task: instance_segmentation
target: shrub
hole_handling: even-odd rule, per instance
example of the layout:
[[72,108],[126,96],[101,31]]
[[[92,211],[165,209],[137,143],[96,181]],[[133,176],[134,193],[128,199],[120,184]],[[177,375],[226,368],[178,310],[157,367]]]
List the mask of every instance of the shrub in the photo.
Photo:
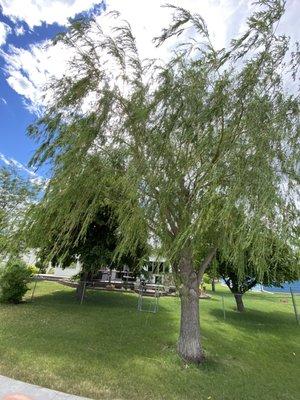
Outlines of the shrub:
[[39,273],[40,271],[38,267],[34,265],[28,265],[27,268],[30,273],[31,277],[35,276],[34,275]]
[[22,299],[25,294],[29,289],[27,284],[31,281],[32,275],[31,271],[22,260],[10,260],[0,271],[0,302],[11,303],[21,303]]

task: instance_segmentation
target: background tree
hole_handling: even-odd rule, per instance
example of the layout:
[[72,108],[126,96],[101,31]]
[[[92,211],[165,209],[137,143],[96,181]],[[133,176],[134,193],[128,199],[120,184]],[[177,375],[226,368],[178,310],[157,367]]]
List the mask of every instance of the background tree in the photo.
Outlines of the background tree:
[[[245,248],[251,244],[251,259],[260,271],[267,271],[270,251],[267,246],[265,231],[275,230],[282,241],[291,240],[299,215],[295,202],[299,179],[296,167],[299,159],[299,98],[283,90],[283,75],[287,77],[289,43],[286,37],[277,35],[275,28],[284,12],[284,2],[279,0],[261,0],[256,3],[257,9],[249,19],[245,34],[232,41],[228,49],[214,50],[204,19],[181,8],[174,8],[173,22],[156,41],[159,46],[172,37],[177,41],[166,64],[160,60],[145,61],[139,58],[133,34],[128,23],[115,22],[115,29],[107,34],[94,19],[75,21],[66,33],[56,38],[75,52],[63,79],[52,82],[48,88],[52,100],[41,119],[30,128],[30,134],[42,142],[32,162],[37,166],[51,159],[56,189],[46,193],[58,204],[65,186],[74,174],[80,176],[80,185],[74,189],[78,196],[72,196],[72,204],[61,208],[59,221],[61,230],[57,239],[58,247],[71,240],[74,227],[82,220],[81,236],[97,213],[99,200],[109,199],[117,213],[122,239],[117,249],[118,255],[136,247],[140,236],[148,232],[159,241],[163,253],[171,262],[181,301],[181,316],[178,352],[184,360],[198,363],[204,359],[200,339],[199,316],[199,282],[214,256],[217,248],[222,248],[225,256],[239,267],[244,267],[238,261]],[[245,218],[236,217],[236,208],[244,212]]]
[[[99,210],[87,228],[83,237],[79,237],[79,233],[82,228],[80,224],[74,227],[72,234],[68,243],[56,250],[58,232],[52,229],[50,224],[32,224],[30,232],[26,232],[32,240],[27,242],[28,247],[34,247],[38,249],[37,255],[38,261],[44,264],[50,261],[53,265],[59,265],[63,268],[69,267],[73,263],[79,261],[82,269],[79,274],[80,279],[76,293],[79,300],[82,295],[83,285],[85,281],[91,281],[101,268],[122,268],[125,264],[132,270],[138,270],[148,253],[148,248],[147,243],[141,243],[137,246],[135,254],[130,253],[122,255],[120,259],[114,261],[114,253],[120,239],[118,229],[117,221],[110,208],[107,206]],[[37,212],[36,208],[40,209],[44,207],[43,202],[34,206],[29,215]],[[54,214],[51,219],[55,220],[58,216]]]
[[214,260],[210,265],[203,276],[202,283],[206,285],[210,284],[211,286],[211,290],[212,292],[216,292],[216,279],[218,279],[219,275],[216,271],[215,264]]
[[38,189],[36,185],[21,177],[13,168],[1,167],[0,170],[0,253],[3,257],[7,253],[18,253],[24,247],[23,242],[20,237],[16,237],[17,232],[26,211],[28,207],[37,195]]
[[[224,281],[235,298],[237,311],[242,312],[245,310],[243,299],[244,294],[258,284],[279,287],[286,282],[292,282],[298,280],[300,276],[299,261],[299,255],[288,245],[280,243],[273,238],[270,242],[271,254],[267,262],[268,266],[267,270],[263,272],[259,271],[256,266],[252,261],[249,255],[249,251],[244,251],[244,266],[242,270],[235,265],[234,265],[232,261],[224,259],[220,251],[217,252],[217,262],[215,263],[214,274],[220,276]],[[275,254],[280,253],[280,258]]]

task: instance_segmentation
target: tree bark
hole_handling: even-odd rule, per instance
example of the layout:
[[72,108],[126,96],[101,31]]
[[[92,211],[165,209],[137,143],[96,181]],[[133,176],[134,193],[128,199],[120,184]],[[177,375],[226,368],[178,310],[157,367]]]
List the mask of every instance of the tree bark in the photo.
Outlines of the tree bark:
[[181,310],[180,333],[178,343],[178,352],[181,358],[187,362],[197,363],[198,364],[204,361],[204,354],[201,346],[200,335],[199,310],[199,283],[197,274],[193,269],[192,258],[189,256],[185,256],[181,259],[179,272],[181,283],[179,291],[181,302]]
[[198,272],[198,276],[199,282],[201,282],[206,269],[208,268],[216,254],[217,250],[217,248],[213,248],[208,254],[201,264]]
[[242,297],[244,295],[241,293],[234,293],[235,301],[236,301],[237,311],[242,312],[246,311],[245,310],[245,309]]
[[76,299],[80,301],[81,301],[84,289],[84,281],[79,281],[77,286],[76,289]]
[[213,292],[217,291],[215,289],[215,282],[214,277],[211,282],[212,293]]

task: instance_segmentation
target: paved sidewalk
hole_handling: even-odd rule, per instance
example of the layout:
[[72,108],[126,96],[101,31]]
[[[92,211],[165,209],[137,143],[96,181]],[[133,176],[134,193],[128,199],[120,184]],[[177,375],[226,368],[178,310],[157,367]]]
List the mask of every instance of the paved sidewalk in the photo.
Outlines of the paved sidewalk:
[[89,399],[59,392],[26,383],[8,378],[0,375],[0,400],[4,400],[6,396],[16,394],[28,396],[30,400],[89,400]]

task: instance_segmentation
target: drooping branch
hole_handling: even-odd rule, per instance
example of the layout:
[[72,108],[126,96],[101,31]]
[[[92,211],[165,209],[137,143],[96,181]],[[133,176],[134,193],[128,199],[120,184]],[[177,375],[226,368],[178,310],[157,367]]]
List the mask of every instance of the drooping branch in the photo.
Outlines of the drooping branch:
[[199,269],[198,274],[198,278],[199,282],[200,282],[204,274],[206,269],[208,268],[216,254],[217,250],[217,248],[213,248],[208,254],[202,262]]

